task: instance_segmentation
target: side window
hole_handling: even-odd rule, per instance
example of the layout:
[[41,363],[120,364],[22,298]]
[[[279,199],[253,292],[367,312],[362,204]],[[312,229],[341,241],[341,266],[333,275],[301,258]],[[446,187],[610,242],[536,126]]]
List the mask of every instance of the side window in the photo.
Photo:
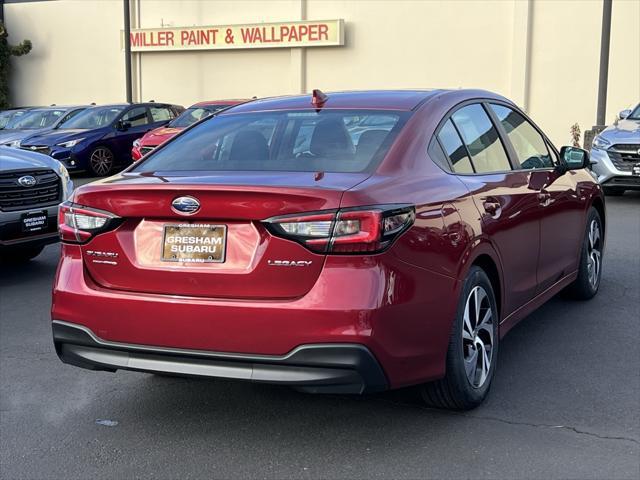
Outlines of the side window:
[[153,122],[158,122],[171,120],[174,116],[172,111],[166,107],[161,107],[151,106],[150,110]]
[[515,150],[520,165],[519,169],[529,169],[552,168],[554,164],[544,139],[540,133],[519,113],[507,107],[501,105],[491,104],[491,108],[498,118],[507,134],[508,137]]
[[429,156],[435,164],[439,166],[442,170],[446,171],[450,171],[451,169],[447,160],[447,156],[441,146],[439,141],[435,138],[433,138],[429,145],[428,150]]
[[466,150],[451,120],[447,120],[440,130],[437,136],[445,152],[449,158],[455,172],[458,173],[474,173],[474,171]]
[[485,173],[512,170],[506,153],[497,132],[488,115],[480,104],[473,104],[461,108],[452,115],[452,119],[457,127],[472,158],[474,168],[477,173]]
[[144,125],[149,123],[146,110],[146,107],[135,107],[123,115],[122,120],[124,122],[129,122],[132,127]]

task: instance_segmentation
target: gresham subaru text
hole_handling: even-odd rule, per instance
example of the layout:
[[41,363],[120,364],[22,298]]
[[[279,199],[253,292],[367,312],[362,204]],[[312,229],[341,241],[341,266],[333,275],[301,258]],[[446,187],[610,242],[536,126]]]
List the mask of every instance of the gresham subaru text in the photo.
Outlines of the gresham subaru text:
[[468,90],[350,92],[264,99],[238,105],[186,129],[120,174],[79,188],[59,212],[62,254],[53,289],[53,339],[61,361],[88,369],[114,371],[118,369],[209,377],[221,377],[289,385],[308,392],[363,393],[418,384],[428,404],[453,409],[473,409],[486,397],[496,370],[499,341],[517,322],[562,290],[584,300],[598,293],[606,219],[603,193],[589,167],[588,152],[568,146],[558,152],[545,135],[511,101],[489,92]]

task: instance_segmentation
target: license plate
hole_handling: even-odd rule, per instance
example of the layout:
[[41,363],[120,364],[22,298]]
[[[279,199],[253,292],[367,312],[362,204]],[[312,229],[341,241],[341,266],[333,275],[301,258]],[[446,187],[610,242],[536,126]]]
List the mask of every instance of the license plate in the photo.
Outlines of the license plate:
[[640,163],[636,163],[632,168],[632,175],[639,176],[640,176]]
[[48,223],[48,216],[46,211],[38,211],[36,212],[30,212],[26,213],[21,216],[21,226],[22,232],[29,233],[33,233],[41,231],[46,230]]
[[226,225],[192,224],[164,225],[164,232],[162,250],[162,260],[172,262],[207,263],[221,263],[225,261],[226,238]]

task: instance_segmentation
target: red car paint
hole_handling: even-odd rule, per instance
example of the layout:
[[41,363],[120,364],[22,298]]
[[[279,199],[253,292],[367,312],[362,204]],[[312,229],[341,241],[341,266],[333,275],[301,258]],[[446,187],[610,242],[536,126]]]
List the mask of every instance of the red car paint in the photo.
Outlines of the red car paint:
[[[305,344],[359,344],[370,350],[380,364],[391,389],[442,378],[451,329],[465,275],[474,263],[494,269],[500,319],[500,336],[575,279],[588,208],[595,206],[604,214],[603,192],[588,170],[574,170],[561,175],[554,170],[516,170],[492,174],[456,175],[443,171],[427,154],[430,142],[443,117],[465,102],[500,102],[515,108],[506,99],[486,91],[424,91],[330,93],[322,109],[363,109],[411,112],[410,116],[379,165],[370,173],[292,172],[234,172],[163,175],[129,172],[78,188],[72,203],[108,212],[122,219],[116,228],[98,234],[82,245],[63,241],[62,254],[54,285],[52,319],[88,328],[99,340],[121,344],[263,356],[283,356]],[[299,243],[273,235],[263,221],[278,216],[347,208],[405,203],[415,207],[415,223],[380,254],[317,254]],[[175,265],[160,261],[163,224],[187,221],[170,207],[173,199],[185,195],[197,198],[202,207],[187,220],[228,225],[228,251],[225,263]],[[309,95],[262,100],[239,105],[223,113],[221,117],[267,111],[314,111]],[[304,267],[273,267],[273,258],[305,263]],[[484,203],[496,201],[502,206],[499,215],[488,214]],[[541,188],[546,185],[551,198],[540,199]],[[115,263],[103,255],[114,255]]]
[[[134,162],[140,160],[144,154],[171,138],[181,131],[184,130],[185,126],[171,126],[178,117],[166,125],[147,132],[144,136],[137,140],[132,147],[131,156]],[[191,109],[199,107],[215,107],[212,111],[236,105],[248,101],[246,100],[218,100],[214,101],[205,101],[194,104],[185,111],[186,112]]]

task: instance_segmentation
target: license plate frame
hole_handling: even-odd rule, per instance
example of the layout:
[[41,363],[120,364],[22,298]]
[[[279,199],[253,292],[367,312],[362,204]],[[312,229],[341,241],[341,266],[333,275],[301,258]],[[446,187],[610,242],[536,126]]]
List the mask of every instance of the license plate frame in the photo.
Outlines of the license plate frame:
[[[215,263],[224,263],[226,259],[227,225],[199,223],[171,223],[163,225],[163,237],[161,247],[160,257],[163,262],[180,263],[184,263],[196,265]],[[175,252],[171,252],[171,245],[190,247],[221,247],[215,249],[214,255],[207,255],[207,251]],[[198,245],[197,240],[178,241],[168,241],[168,238],[209,238],[214,239],[210,242],[203,242]],[[222,238],[220,242],[215,241],[216,238]],[[200,232],[193,232],[199,228]],[[203,236],[206,231],[209,235]]]
[[[33,234],[44,231],[48,228],[49,222],[48,214],[46,210],[39,210],[27,212],[22,214],[20,218],[20,225],[22,233],[26,233]],[[31,219],[41,219],[41,222],[35,222]],[[32,220],[30,223],[29,220]]]

